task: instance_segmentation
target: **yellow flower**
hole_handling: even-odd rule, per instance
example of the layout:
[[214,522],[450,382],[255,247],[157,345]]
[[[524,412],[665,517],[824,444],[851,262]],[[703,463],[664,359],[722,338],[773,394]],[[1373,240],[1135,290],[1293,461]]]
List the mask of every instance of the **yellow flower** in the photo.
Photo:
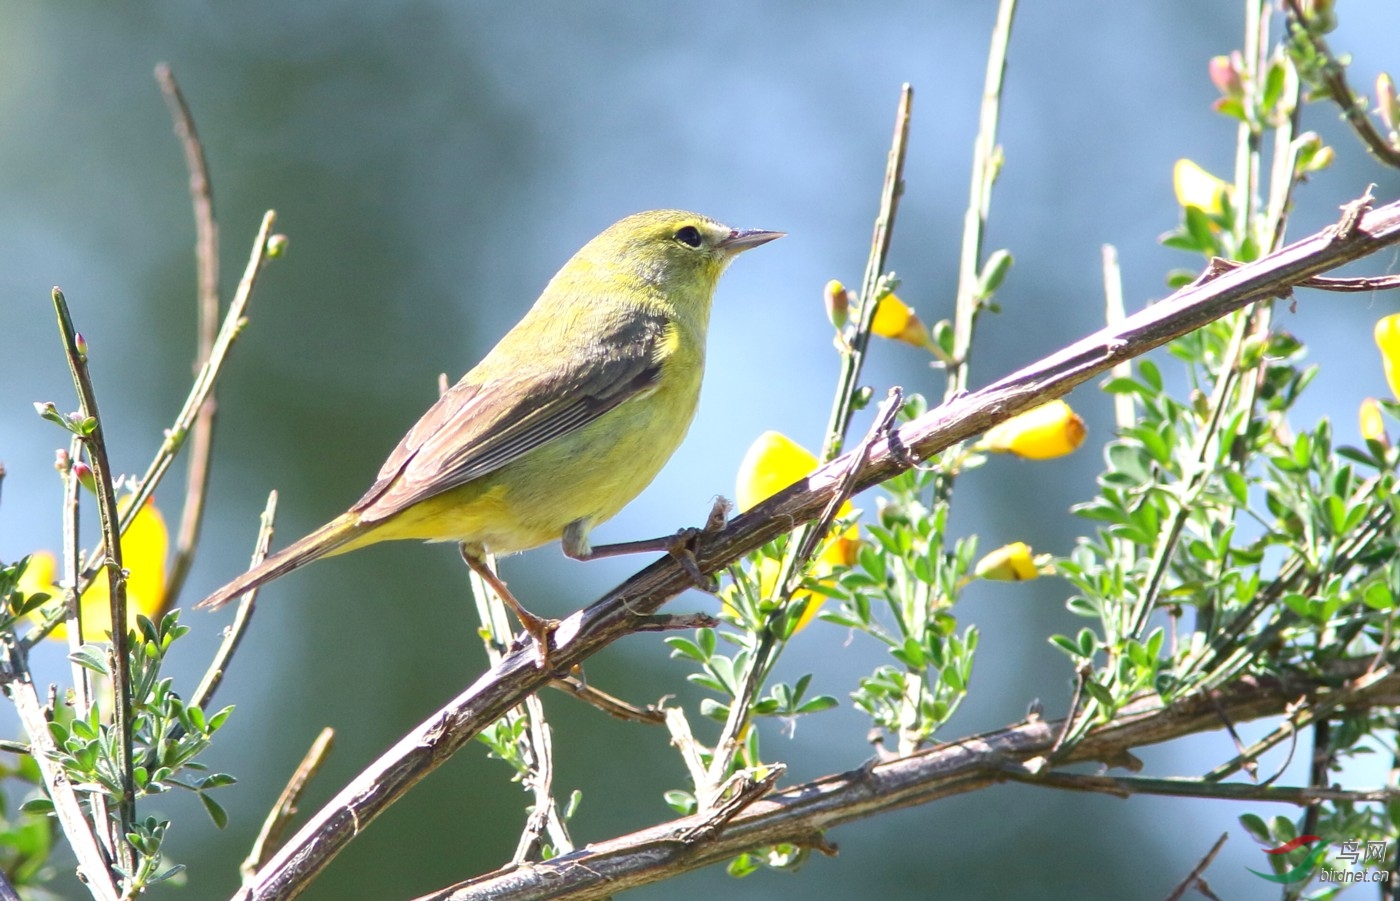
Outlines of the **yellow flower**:
[[[746,511],[814,471],[819,466],[815,455],[778,431],[766,431],[752,444],[741,463],[736,488],[736,501],[740,512]],[[814,559],[812,574],[819,579],[828,576],[837,566],[849,566],[854,563],[859,550],[858,528],[854,524],[839,533],[828,536]],[[778,560],[766,559],[760,564],[759,575],[760,590],[764,596],[770,596],[776,588],[780,565]],[[805,627],[815,616],[820,606],[819,599],[810,604],[793,632]],[[838,509],[838,518],[848,517],[853,509],[848,500]],[[805,600],[813,592],[801,591],[794,595],[794,601]]]
[[934,346],[928,329],[911,308],[906,305],[894,294],[890,293],[881,300],[874,316],[872,324],[872,333],[889,339],[896,340],[918,347],[930,349]]
[[1385,377],[1393,396],[1400,400],[1400,314],[1392,314],[1379,319],[1374,330],[1374,339],[1381,353]]
[[1376,399],[1372,398],[1367,398],[1362,401],[1359,410],[1359,418],[1360,432],[1364,440],[1378,442],[1388,445],[1388,439],[1381,409]]
[[1173,170],[1173,185],[1177,200],[1183,208],[1193,206],[1210,215],[1221,215],[1224,210],[1224,200],[1232,194],[1232,186],[1208,172],[1189,159],[1178,159]]
[[1058,399],[1017,415],[991,428],[977,445],[978,449],[1002,453],[1012,453],[1027,459],[1044,460],[1066,455],[1077,449],[1084,441],[1087,431],[1083,421],[1064,400]]
[[[138,613],[155,619],[163,612],[168,544],[168,533],[163,517],[149,497],[121,539],[123,566],[128,571],[127,586],[128,626],[134,627]],[[81,598],[81,613],[85,640],[101,640],[111,629],[109,582],[105,574],[100,572]],[[39,620],[53,605],[62,603],[63,589],[56,585],[57,562],[55,556],[46,550],[33,553],[18,586],[26,595],[46,591],[54,600],[35,616]],[[67,641],[66,625],[60,624],[47,637]],[[124,511],[130,506],[131,495],[119,501],[119,509]]]
[[1000,581],[1025,581],[1034,579],[1043,574],[1047,574],[1053,571],[1049,563],[1050,555],[1032,555],[1031,548],[1023,542],[1013,542],[991,552],[978,561],[973,570],[973,578]]

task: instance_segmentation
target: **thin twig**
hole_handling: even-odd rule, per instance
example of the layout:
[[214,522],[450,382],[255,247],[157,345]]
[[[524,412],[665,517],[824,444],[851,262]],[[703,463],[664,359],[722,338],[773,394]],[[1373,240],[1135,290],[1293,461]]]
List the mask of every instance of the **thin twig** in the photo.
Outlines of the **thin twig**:
[[86,351],[79,347],[79,338],[62,292],[54,287],[53,299],[63,345],[82,413],[92,426],[82,438],[96,484],[99,517],[105,550],[111,609],[111,658],[110,676],[113,696],[113,726],[117,739],[113,749],[120,790],[117,805],[117,823],[113,842],[118,862],[127,874],[135,873],[135,852],[125,837],[133,832],[136,814],[133,772],[133,731],[130,682],[130,650],[126,598],[126,580],[118,535],[118,516],[112,472],[107,453],[103,428],[87,364]]
[[[1385,276],[1335,278],[1327,277],[1313,277],[1299,282],[1298,287],[1345,293],[1367,293],[1400,288],[1400,275]],[[1246,264],[1237,261],[1216,258],[1211,261],[1211,266],[1219,271],[1229,271]]]
[[1163,901],[1179,901],[1188,890],[1199,883],[1202,875],[1212,862],[1228,838],[1228,833],[1222,833],[1211,848],[1192,870],[1166,897]]
[[[168,64],[162,63],[155,68],[155,75],[172,117],[175,133],[181,144],[189,176],[189,187],[196,227],[197,301],[198,315],[195,373],[206,364],[212,353],[218,329],[220,300],[218,288],[219,276],[218,228],[214,212],[212,188],[204,152],[191,112]],[[185,496],[174,556],[167,578],[163,606],[167,609],[175,604],[193,561],[200,533],[209,478],[216,404],[212,388],[198,409],[191,433],[189,448]]]
[[852,342],[842,357],[837,391],[826,429],[820,458],[824,463],[841,452],[854,410],[854,404],[876,310],[882,296],[881,287],[900,198],[903,191],[903,172],[907,149],[913,90],[909,84],[902,87],[877,215],[859,301],[860,313]]
[[[189,705],[205,709],[210,703],[226,672],[227,668],[247,629],[254,611],[257,588],[243,594],[237,607],[233,621],[226,629],[220,645],[199,684],[189,701]],[[278,495],[275,490],[270,493],[260,520],[260,525],[250,566],[257,566],[268,554],[273,534]]]
[[969,382],[969,365],[976,320],[983,298],[978,297],[985,231],[989,217],[992,188],[998,176],[1001,164],[997,138],[1001,101],[1016,0],[1001,0],[992,35],[985,74],[978,130],[973,147],[973,167],[969,185],[969,202],[965,211],[953,325],[953,343],[944,400],[951,399],[967,389]]
[[663,709],[650,705],[642,707],[630,703],[596,688],[571,675],[555,676],[550,683],[550,687],[571,695],[609,715],[621,720],[659,725],[665,722],[666,714]]
[[[120,521],[120,532],[124,533],[172,463],[221,370],[228,352],[244,323],[243,316],[267,254],[267,241],[276,218],[275,211],[268,211],[264,216],[243,276],[224,319],[209,360],[201,369],[181,411],[151,463],[135,487],[125,514]],[[64,615],[62,611],[57,611],[21,640],[26,649],[44,637]],[[87,587],[105,547],[101,545],[85,561],[77,588],[80,593]]]
[[[1300,281],[1400,243],[1400,203],[1390,203],[1364,214],[1353,237],[1340,242],[1326,229],[1234,271],[1186,288],[1108,328],[1093,334],[986,387],[961,396],[901,426],[896,451],[888,438],[877,442],[856,480],[857,492],[872,487],[1011,416],[1060,396],[1125,359],[1140,355],[1261,298],[1282,295]],[[321,871],[345,845],[390,804],[523,698],[544,686],[551,676],[537,666],[532,647],[515,650],[393,746],[333,798],[291,838],[240,897],[264,900],[290,897]],[[667,556],[656,561],[594,603],[561,622],[550,658],[557,670],[572,667],[633,630],[637,615],[650,613],[694,583],[680,563]],[[837,457],[805,479],[731,520],[721,531],[700,536],[695,554],[703,572],[716,572],[755,549],[822,513],[850,461]],[[1054,742],[1052,733],[1038,754]]]
[[[513,727],[523,718],[526,728],[514,747],[523,764],[522,782],[533,794],[534,802],[512,859],[513,863],[519,864],[539,856],[543,837],[547,834],[559,852],[572,850],[573,845],[552,794],[553,780],[553,757],[552,734],[538,697],[531,693],[521,705],[506,712],[503,717]],[[482,626],[481,633],[489,661],[495,666],[501,663],[511,636],[509,615],[502,600],[475,568],[468,566],[472,592]],[[488,557],[484,563],[494,569],[496,565],[495,557]]]
[[846,456],[847,466],[839,478],[836,489],[818,517],[797,530],[778,577],[784,601],[763,628],[743,674],[740,690],[730,702],[728,715],[714,749],[705,779],[695,786],[701,810],[709,809],[722,798],[730,770],[743,744],[743,737],[751,721],[753,707],[784,645],[773,626],[783,615],[796,589],[795,575],[815,551],[817,544],[829,529],[841,505],[855,491],[855,476],[867,458],[876,439],[892,436],[892,427],[902,403],[902,392],[893,388],[862,441],[854,451]]
[[[1126,317],[1126,310],[1123,293],[1122,276],[1117,250],[1113,245],[1104,244],[1101,249],[1105,299],[1105,322],[1110,329]],[[1113,396],[1116,427],[1121,431],[1134,426],[1137,420],[1135,397],[1127,392],[1118,392]],[[1132,377],[1132,366],[1130,361],[1123,361],[1111,369],[1114,378],[1123,379]]]
[[[120,525],[124,531],[171,465],[182,447],[221,371],[231,346],[243,327],[245,312],[258,278],[267,259],[267,244],[277,217],[275,211],[269,210],[264,214],[242,277],[223,320],[208,361],[200,369],[185,403],[149,466],[137,483],[129,508]],[[88,568],[92,567],[100,548],[88,561]]]
[[1055,771],[1030,773],[1017,766],[1007,767],[1007,775],[1014,780],[1028,784],[1067,790],[1111,795],[1120,799],[1138,795],[1284,803],[1307,807],[1321,801],[1345,802],[1359,804],[1387,804],[1400,798],[1400,788],[1388,787],[1360,790],[1333,788],[1322,786],[1283,786],[1236,782],[1226,783],[1205,781],[1198,778],[1155,778]]
[[273,849],[288,823],[297,812],[297,804],[303,792],[320,769],[332,748],[335,733],[332,728],[327,727],[322,729],[296,768],[261,827],[249,853],[240,866],[245,882],[251,880]]
[[80,508],[79,501],[80,481],[74,467],[81,458],[81,441],[74,435],[68,453],[68,470],[64,479],[63,531],[64,595],[67,614],[66,625],[76,718],[85,720],[90,712],[94,696],[91,670],[79,664],[74,655],[80,650],[84,637],[82,621],[81,597],[77,590],[82,555],[79,546]]

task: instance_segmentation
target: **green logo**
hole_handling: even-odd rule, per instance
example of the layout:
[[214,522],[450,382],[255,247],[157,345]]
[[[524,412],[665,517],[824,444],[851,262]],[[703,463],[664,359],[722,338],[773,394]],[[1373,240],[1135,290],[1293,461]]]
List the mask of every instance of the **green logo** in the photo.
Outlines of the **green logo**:
[[1291,884],[1307,879],[1327,851],[1328,845],[1322,842],[1320,837],[1315,835],[1302,835],[1274,849],[1265,849],[1265,853],[1272,855],[1285,854],[1302,846],[1316,844],[1305,859],[1299,864],[1286,872],[1278,874],[1260,872],[1247,867],[1250,872],[1270,882],[1282,884]]

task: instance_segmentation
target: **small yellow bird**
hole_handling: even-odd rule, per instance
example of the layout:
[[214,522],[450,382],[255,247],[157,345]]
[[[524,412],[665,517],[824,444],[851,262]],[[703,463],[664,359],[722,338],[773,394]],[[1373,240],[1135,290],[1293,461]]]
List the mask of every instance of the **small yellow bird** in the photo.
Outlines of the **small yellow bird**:
[[696,408],[703,372],[706,333],[712,299],[720,275],[737,254],[782,236],[783,232],[734,229],[691,211],[657,210],[625,217],[591,240],[554,276],[529,312],[489,353],[421,417],[388,458],[370,489],[345,513],[246,572],[200,602],[200,608],[216,608],[247,591],[320,558],[388,540],[459,541],[463,557],[511,606],[544,660],[554,623],[527,612],[484,563],[485,554],[512,554],[561,538],[564,554],[577,559],[666,547],[666,539],[590,548],[589,530],[614,516],[650,483],[684,438]]

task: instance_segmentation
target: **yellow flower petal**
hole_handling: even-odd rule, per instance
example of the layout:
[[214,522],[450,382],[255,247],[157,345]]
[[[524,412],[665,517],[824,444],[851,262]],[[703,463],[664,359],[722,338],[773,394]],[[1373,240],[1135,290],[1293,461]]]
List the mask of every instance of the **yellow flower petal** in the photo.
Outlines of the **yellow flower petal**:
[[1367,398],[1362,401],[1359,410],[1359,422],[1361,434],[1364,440],[1380,442],[1384,444],[1388,443],[1388,438],[1380,405],[1374,398]]
[[770,430],[759,436],[747,451],[739,470],[736,488],[736,502],[741,513],[746,511],[812,472],[817,466],[816,456],[783,434]]
[[1223,213],[1225,198],[1230,195],[1232,186],[1208,172],[1189,159],[1178,159],[1173,170],[1173,187],[1179,204],[1183,207],[1194,206],[1211,215],[1219,215]]
[[1037,578],[1048,564],[1048,554],[1038,558],[1033,556],[1030,547],[1022,542],[1014,542],[997,549],[983,557],[974,567],[973,576],[980,579],[1006,581],[1025,581]]
[[927,348],[931,346],[931,337],[927,328],[912,309],[903,303],[894,293],[885,296],[877,308],[872,324],[872,333],[889,339],[896,340],[918,347]]
[[1393,396],[1400,400],[1400,314],[1393,314],[1381,318],[1376,324],[1374,331],[1374,339],[1381,353],[1385,377]]
[[[741,463],[736,489],[736,500],[740,512],[748,510],[790,485],[810,474],[819,465],[816,456],[780,432],[766,431],[752,444]],[[852,525],[837,534],[828,536],[816,555],[812,568],[812,575],[819,579],[829,576],[835,568],[853,565],[859,550],[858,526]],[[761,594],[767,598],[776,591],[780,565],[778,560],[764,559],[759,566],[759,581]],[[820,595],[816,601],[810,604],[794,630],[794,634],[814,618],[820,607]],[[839,508],[838,517],[848,517],[853,509],[848,500]],[[805,600],[812,592],[803,590],[794,594],[793,602]]]
[[[164,518],[149,498],[121,539],[123,565],[128,573],[127,584],[128,626],[134,628],[138,613],[155,619],[162,613],[165,596],[166,562],[169,540]],[[99,573],[81,599],[81,611],[85,641],[101,640],[111,630],[110,591],[106,574]],[[58,603],[62,603],[63,589],[55,584],[56,560],[48,551],[32,554],[30,564],[20,582],[21,590],[30,593],[41,591],[49,593]],[[61,624],[47,636],[56,640],[67,640],[66,626]],[[119,509],[125,511],[130,505],[130,495],[119,502]]]
[[1012,417],[989,430],[977,448],[1002,453],[1012,453],[1027,459],[1051,459],[1069,454],[1081,446],[1087,434],[1084,422],[1065,401],[1058,399]]

